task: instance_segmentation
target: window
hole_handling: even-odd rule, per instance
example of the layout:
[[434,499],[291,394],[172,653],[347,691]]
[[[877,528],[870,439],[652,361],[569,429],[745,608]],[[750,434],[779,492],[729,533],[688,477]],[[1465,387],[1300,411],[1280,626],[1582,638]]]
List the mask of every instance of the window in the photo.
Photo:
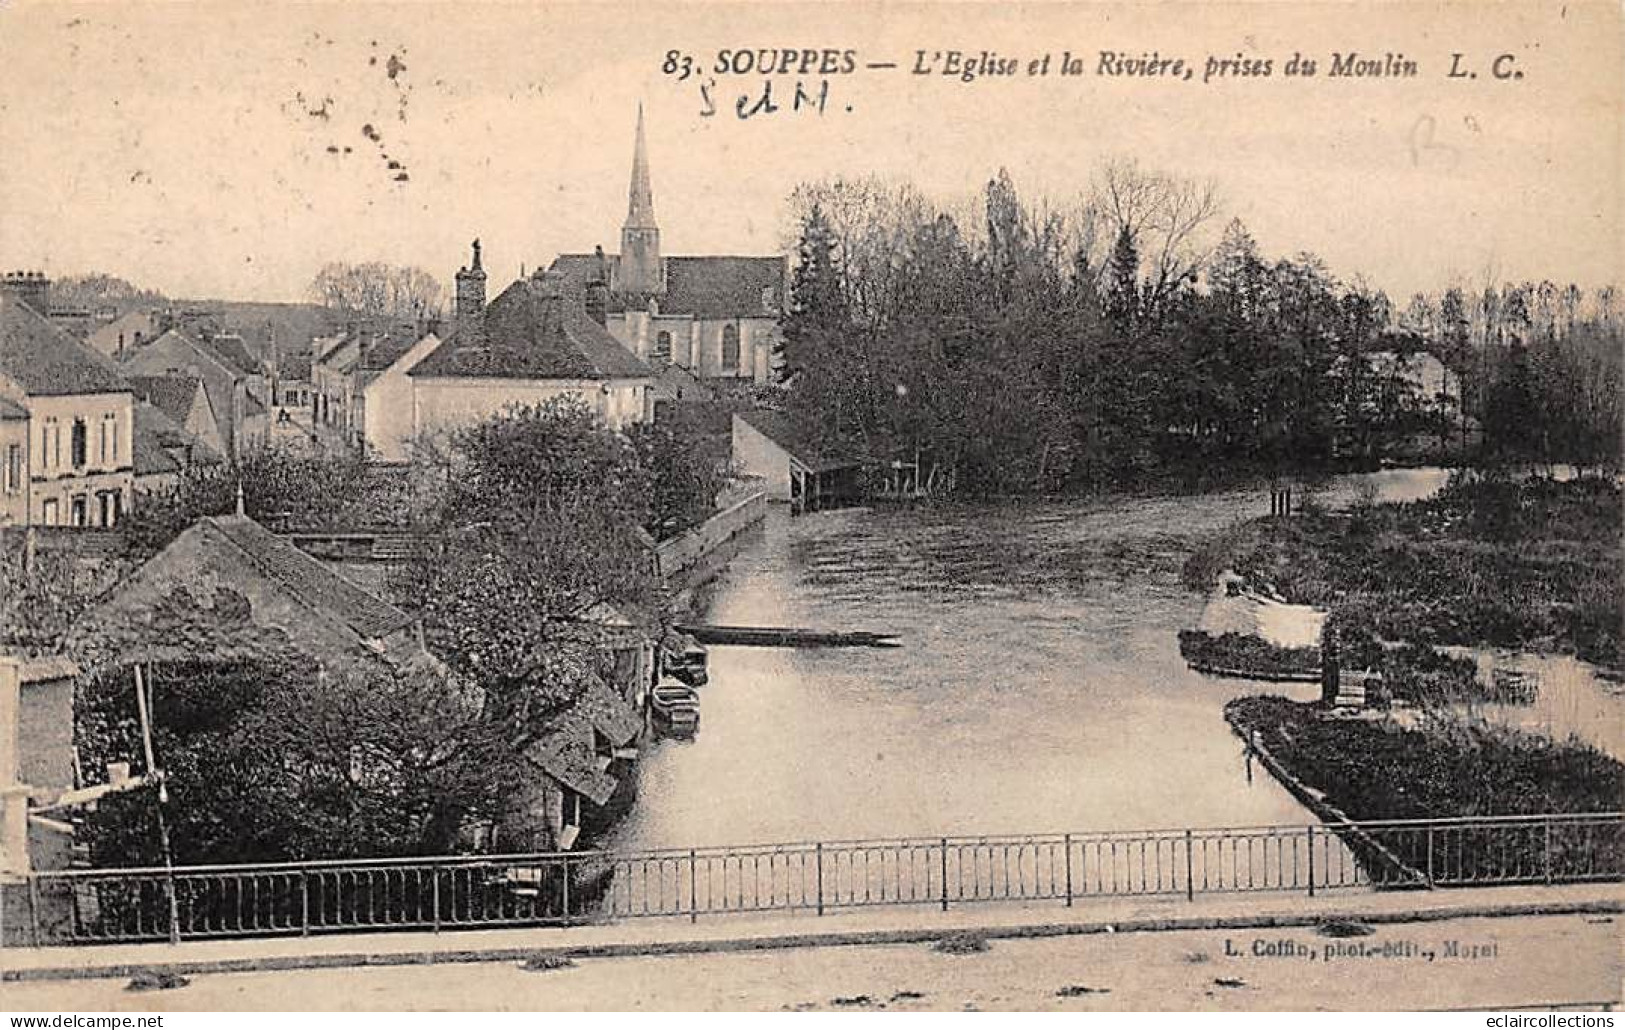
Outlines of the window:
[[58,526],[60,519],[58,499],[52,498],[44,500],[41,507],[42,523],[46,526]]
[[75,469],[83,468],[87,464],[88,440],[88,429],[84,419],[75,419],[72,427],[71,448],[71,456],[72,464]]
[[97,494],[99,513],[98,525],[109,528],[116,526],[121,514],[121,494],[116,491],[104,491]]
[[727,372],[738,372],[740,358],[740,348],[739,331],[737,325],[730,323],[724,327],[722,337],[722,369]]
[[651,355],[656,362],[663,365],[670,363],[672,350],[672,337],[669,331],[662,330],[657,335],[655,346]]
[[7,448],[4,478],[4,485],[6,493],[16,493],[20,491],[22,484],[23,454],[21,445],[11,444]]
[[84,527],[88,524],[89,516],[89,501],[86,495],[81,494],[71,497],[71,509],[70,524],[75,527]]

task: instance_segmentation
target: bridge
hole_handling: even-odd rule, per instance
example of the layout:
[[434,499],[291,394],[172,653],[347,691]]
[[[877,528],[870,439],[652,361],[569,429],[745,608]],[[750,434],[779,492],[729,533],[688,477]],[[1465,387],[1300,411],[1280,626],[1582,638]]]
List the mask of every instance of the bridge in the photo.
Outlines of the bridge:
[[801,912],[814,915],[873,906],[957,906],[998,902],[1085,904],[1094,899],[1258,892],[1288,893],[1584,883],[1625,880],[1625,813],[1609,812],[1278,826],[852,840],[623,852],[605,851],[37,872],[0,890],[0,929],[8,943],[45,945],[581,924],[649,917],[700,919],[736,913]]

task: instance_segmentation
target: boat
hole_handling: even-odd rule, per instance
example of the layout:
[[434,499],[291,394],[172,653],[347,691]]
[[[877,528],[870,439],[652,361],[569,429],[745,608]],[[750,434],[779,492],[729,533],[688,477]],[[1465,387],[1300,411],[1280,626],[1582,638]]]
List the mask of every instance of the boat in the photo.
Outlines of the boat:
[[679,681],[692,687],[704,686],[708,681],[708,652],[704,646],[692,640],[688,640],[681,650],[666,649],[663,658],[663,666],[666,673]]
[[696,731],[699,723],[699,698],[693,687],[676,680],[665,680],[655,687],[651,696],[651,705],[656,719],[664,726],[668,733],[688,735]]

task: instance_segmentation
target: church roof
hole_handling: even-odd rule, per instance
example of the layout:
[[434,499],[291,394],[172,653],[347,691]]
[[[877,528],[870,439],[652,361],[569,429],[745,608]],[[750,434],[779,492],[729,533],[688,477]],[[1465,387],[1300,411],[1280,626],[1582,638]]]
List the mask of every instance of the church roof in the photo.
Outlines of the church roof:
[[[675,256],[663,258],[665,292],[656,298],[661,315],[686,315],[702,319],[719,319],[749,317],[778,317],[784,307],[787,263],[783,256]],[[601,275],[597,254],[574,253],[558,255],[550,268],[564,276],[578,290]],[[618,314],[626,309],[627,297],[612,292],[607,310]],[[612,274],[619,260],[618,255],[606,255]]]
[[0,372],[15,381],[32,396],[55,396],[127,392],[129,386],[108,360],[55,325],[24,303],[8,298],[0,298]]
[[602,327],[587,316],[579,294],[562,281],[550,286],[538,277],[514,282],[487,306],[484,317],[484,340],[475,345],[466,331],[461,328],[407,373],[418,378],[449,377],[586,380],[652,377],[652,371]]

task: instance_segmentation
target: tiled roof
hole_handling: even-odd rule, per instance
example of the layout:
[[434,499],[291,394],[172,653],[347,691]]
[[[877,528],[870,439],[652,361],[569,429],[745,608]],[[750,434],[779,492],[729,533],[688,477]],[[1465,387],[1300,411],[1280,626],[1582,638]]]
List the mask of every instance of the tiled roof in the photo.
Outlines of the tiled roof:
[[428,334],[414,327],[400,327],[380,334],[369,339],[360,361],[360,368],[364,371],[386,371]]
[[202,382],[194,377],[176,374],[153,376],[129,376],[128,381],[137,400],[147,402],[156,407],[172,420],[181,425],[186,424]]
[[534,278],[513,283],[486,307],[484,345],[475,347],[466,346],[466,334],[456,332],[409,372],[413,377],[479,377],[490,378],[591,380],[652,377],[651,370],[585,313],[580,294],[565,286],[561,295],[545,296],[546,285]]
[[246,516],[231,515],[206,518],[203,522],[231,541],[271,578],[309,607],[340,622],[364,639],[380,639],[413,621],[406,613],[356,586],[302,551],[290,542],[273,534]]
[[[703,319],[779,316],[785,302],[788,263],[783,256],[674,256],[664,258],[665,293],[657,298],[659,312],[664,315],[689,315]],[[562,273],[577,290],[601,275],[597,254],[561,254],[551,265],[553,271]],[[612,293],[608,308],[612,312],[625,311],[625,297]],[[606,255],[605,260],[613,271],[619,260],[617,255]]]
[[16,381],[30,394],[47,396],[125,392],[129,386],[110,361],[69,335],[24,304],[8,297],[0,299],[0,373]]
[[0,397],[0,420],[26,420],[30,417],[27,409],[3,397]]
[[282,379],[293,381],[310,381],[312,373],[312,359],[308,353],[294,354],[290,355],[285,353],[280,356],[278,374]]

